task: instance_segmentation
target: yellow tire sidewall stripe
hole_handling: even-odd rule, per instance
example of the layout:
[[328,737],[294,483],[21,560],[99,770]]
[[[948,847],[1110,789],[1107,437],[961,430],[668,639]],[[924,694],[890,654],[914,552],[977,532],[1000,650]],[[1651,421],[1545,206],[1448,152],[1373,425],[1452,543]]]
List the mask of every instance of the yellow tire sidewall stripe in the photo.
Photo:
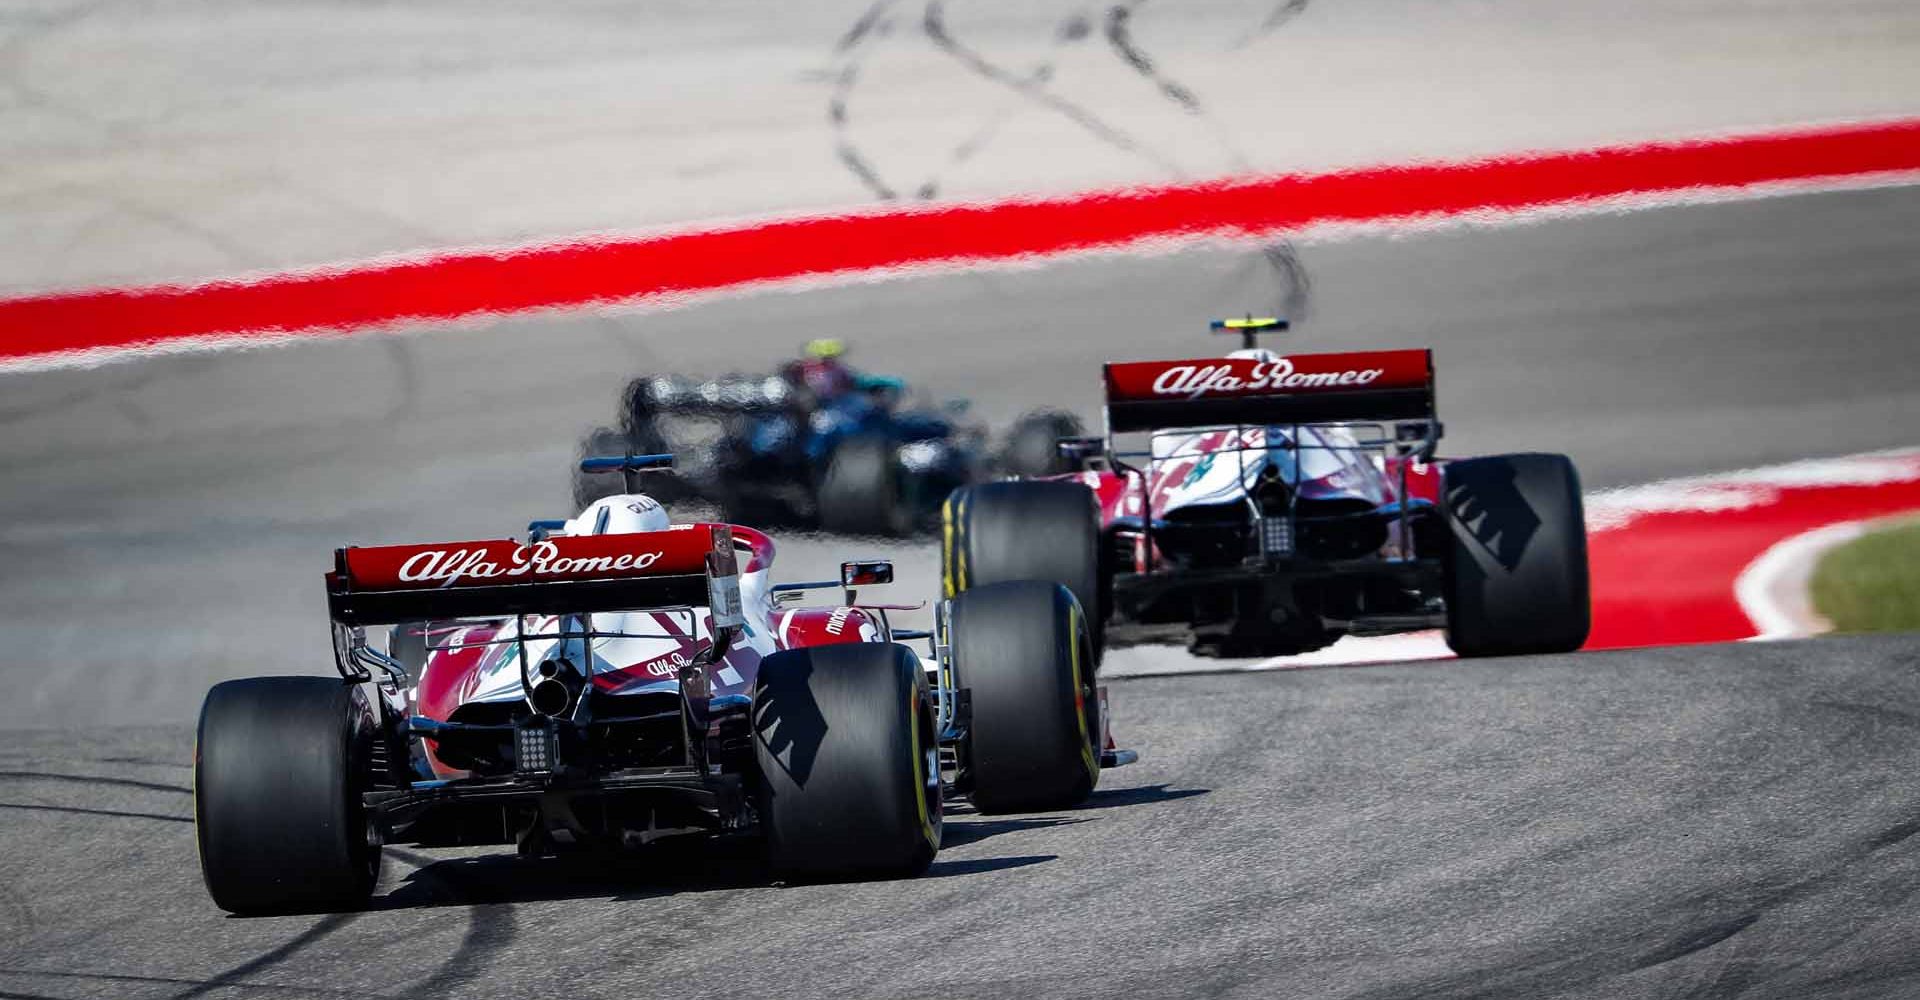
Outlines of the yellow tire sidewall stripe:
[[925,763],[922,757],[920,741],[920,729],[922,698],[917,685],[909,689],[908,705],[910,728],[910,747],[913,765],[911,771],[921,832],[931,847],[938,851],[940,844],[940,837],[933,824],[927,799],[927,777],[924,773]]
[[942,506],[942,528],[943,532],[942,555],[943,597],[950,599],[956,595],[955,562],[955,520],[956,492],[948,497]]
[[1080,633],[1081,610],[1077,601],[1070,598],[1069,625],[1070,662],[1074,696],[1076,703],[1076,721],[1080,738],[1081,756],[1091,778],[1097,780],[1099,769],[1099,761],[1093,749],[1092,737],[1087,726],[1087,715],[1083,700],[1083,693]]

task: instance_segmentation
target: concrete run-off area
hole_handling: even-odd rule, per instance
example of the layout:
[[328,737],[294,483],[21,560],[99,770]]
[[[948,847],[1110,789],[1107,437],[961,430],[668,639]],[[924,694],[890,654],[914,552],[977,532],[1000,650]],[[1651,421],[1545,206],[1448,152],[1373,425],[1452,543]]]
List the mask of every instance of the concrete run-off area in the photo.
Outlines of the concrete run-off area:
[[1920,7],[1855,0],[1822,4],[1690,2],[1577,3],[1243,0],[1109,4],[851,0],[797,4],[747,2],[518,4],[491,0],[402,4],[197,2],[156,4],[39,0],[0,9],[0,292],[196,279],[381,255],[886,202],[945,201],[1552,148],[1909,114],[1920,85]]

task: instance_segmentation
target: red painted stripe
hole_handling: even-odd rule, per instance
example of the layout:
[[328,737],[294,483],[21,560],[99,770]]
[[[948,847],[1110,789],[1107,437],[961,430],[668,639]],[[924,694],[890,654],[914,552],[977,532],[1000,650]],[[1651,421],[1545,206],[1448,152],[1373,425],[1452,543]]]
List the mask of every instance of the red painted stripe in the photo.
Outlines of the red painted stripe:
[[1896,122],[1681,142],[1618,146],[1464,162],[1431,163],[1092,193],[1069,197],[770,221],[699,231],[478,252],[208,284],[80,291],[0,301],[0,359],[152,344],[190,337],[345,330],[411,320],[439,320],[723,289],[753,283],[865,272],[943,261],[989,261],[1117,246],[1161,238],[1267,233],[1317,225],[1534,209],[1600,199],[1920,170],[1920,118]]
[[1734,589],[1739,575],[1775,543],[1827,525],[1920,510],[1920,472],[1905,481],[1855,485],[1817,484],[1768,488],[1766,502],[1740,509],[1655,512],[1641,515],[1621,529],[1592,533],[1589,540],[1594,626],[1587,649],[1729,641],[1752,638],[1758,630],[1739,605]]

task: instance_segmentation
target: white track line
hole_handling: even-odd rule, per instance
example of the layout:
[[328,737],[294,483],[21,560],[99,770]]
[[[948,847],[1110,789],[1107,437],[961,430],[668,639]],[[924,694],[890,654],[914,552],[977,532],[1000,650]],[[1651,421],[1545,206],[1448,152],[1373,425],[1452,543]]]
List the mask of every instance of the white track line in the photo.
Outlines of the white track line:
[[1769,641],[1804,637],[1831,630],[1831,624],[1813,609],[1807,586],[1822,554],[1865,533],[1871,521],[1853,521],[1832,524],[1796,535],[1774,544],[1744,569],[1735,582],[1735,596],[1741,608],[1759,632],[1747,641]]
[[[1639,486],[1603,490],[1584,496],[1589,534],[1628,529],[1642,514],[1742,510],[1772,505],[1783,488],[1817,486],[1871,486],[1920,479],[1920,448],[1905,447],[1845,456],[1801,460],[1783,464],[1659,481]],[[1749,642],[1814,636],[1832,627],[1813,611],[1805,587],[1819,556],[1882,522],[1904,520],[1911,514],[1824,526],[1778,542],[1742,571],[1734,583],[1736,600],[1758,630]],[[1347,637],[1313,653],[1251,661],[1216,661],[1182,657],[1170,664],[1164,654],[1138,664],[1129,661],[1152,654],[1115,651],[1102,668],[1106,676],[1155,676],[1227,670],[1266,671],[1443,659],[1453,657],[1440,630],[1385,637]]]

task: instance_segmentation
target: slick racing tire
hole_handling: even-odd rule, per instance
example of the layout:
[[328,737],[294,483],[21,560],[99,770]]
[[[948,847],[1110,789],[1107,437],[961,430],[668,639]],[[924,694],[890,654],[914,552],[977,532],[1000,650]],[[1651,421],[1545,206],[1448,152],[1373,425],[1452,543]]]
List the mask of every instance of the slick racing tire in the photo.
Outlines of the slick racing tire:
[[863,435],[846,439],[835,447],[816,493],[822,527],[831,532],[852,535],[902,536],[912,529],[912,513],[906,502],[894,443],[885,437]]
[[944,596],[951,597],[978,586],[1016,580],[1039,580],[1061,584],[1071,591],[1084,611],[1097,660],[1104,648],[1104,621],[1110,604],[1109,579],[1099,563],[1100,516],[1093,491],[1074,481],[1003,481],[966,487],[952,492],[943,509],[942,582]]
[[1082,429],[1079,420],[1070,414],[1054,411],[1043,411],[1026,415],[1016,421],[1009,433],[1001,464],[1005,474],[1016,477],[1041,477],[1077,471],[1077,465],[1059,451],[1059,440],[1081,436]]
[[897,644],[858,643],[785,650],[762,661],[754,691],[753,717],[760,815],[766,829],[768,866],[777,877],[900,877],[924,872],[939,847],[943,826],[942,787],[934,709],[925,674],[911,650]]
[[1516,454],[1451,461],[1443,466],[1443,506],[1450,537],[1443,555],[1448,645],[1459,655],[1469,657],[1569,652],[1584,644],[1590,628],[1589,579],[1583,508],[1577,472],[1567,457],[1553,454]]
[[363,907],[375,886],[381,851],[372,844],[361,796],[369,784],[376,723],[361,688],[338,679],[319,677],[263,677],[222,682],[210,690],[200,714],[195,755],[194,788],[196,832],[204,883],[217,906],[234,914],[349,909]]
[[427,621],[410,621],[393,625],[389,634],[388,655],[398,661],[408,674],[417,678],[424,668],[429,655],[427,631],[431,623]]
[[640,376],[630,381],[622,395],[619,433],[632,443],[637,454],[659,453],[671,450],[658,422],[658,418],[661,408],[650,389],[655,380],[654,376]]
[[985,814],[1070,807],[1088,798],[1098,780],[1101,724],[1093,680],[1091,639],[1081,607],[1066,587],[1044,581],[1013,581],[969,589],[953,601],[949,631],[955,687],[967,691],[971,707],[961,762],[974,806]]

